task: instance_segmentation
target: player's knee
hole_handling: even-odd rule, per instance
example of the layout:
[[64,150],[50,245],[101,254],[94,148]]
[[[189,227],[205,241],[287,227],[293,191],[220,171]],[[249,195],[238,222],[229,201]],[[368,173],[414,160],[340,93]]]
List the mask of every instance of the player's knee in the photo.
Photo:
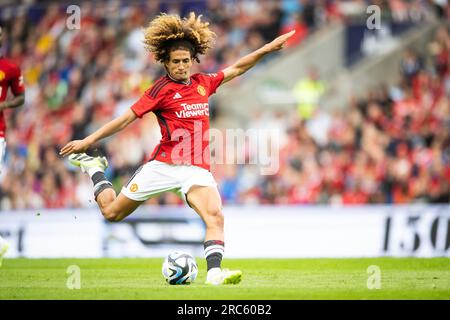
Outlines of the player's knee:
[[109,209],[107,209],[103,211],[103,216],[110,222],[118,222],[122,220],[122,218],[120,212],[113,210]]

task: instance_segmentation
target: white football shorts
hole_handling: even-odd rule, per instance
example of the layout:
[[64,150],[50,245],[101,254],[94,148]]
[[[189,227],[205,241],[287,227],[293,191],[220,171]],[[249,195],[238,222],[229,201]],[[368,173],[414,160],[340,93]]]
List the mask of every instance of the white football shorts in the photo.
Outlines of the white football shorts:
[[175,192],[181,199],[187,203],[186,195],[190,188],[195,185],[204,186],[209,186],[217,188],[217,184],[211,173],[207,170],[197,166],[191,165],[176,165],[162,162],[157,160],[153,160],[143,165],[136,171],[127,184],[122,188],[121,193],[131,200],[140,201],[145,201],[161,193],[169,191]]

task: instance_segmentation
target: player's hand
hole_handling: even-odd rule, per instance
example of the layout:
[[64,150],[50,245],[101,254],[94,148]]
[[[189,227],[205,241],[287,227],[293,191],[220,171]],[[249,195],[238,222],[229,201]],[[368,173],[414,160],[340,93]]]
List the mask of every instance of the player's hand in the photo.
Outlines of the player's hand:
[[90,144],[84,139],[82,140],[75,140],[71,141],[68,143],[60,150],[59,155],[64,156],[62,157],[69,155],[73,153],[80,153],[84,152],[89,148]]
[[268,47],[270,51],[275,51],[279,50],[283,48],[286,42],[291,36],[295,34],[295,30],[293,30],[280,36],[276,38],[271,42],[267,44]]

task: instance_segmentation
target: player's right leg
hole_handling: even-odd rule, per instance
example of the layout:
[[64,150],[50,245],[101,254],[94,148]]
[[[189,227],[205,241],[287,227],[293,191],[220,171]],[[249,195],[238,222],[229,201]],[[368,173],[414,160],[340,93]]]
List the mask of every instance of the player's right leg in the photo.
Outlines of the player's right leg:
[[94,185],[94,193],[95,199],[104,217],[111,222],[120,221],[133,212],[142,202],[133,200],[128,198],[122,194],[116,195],[111,183],[106,179],[104,172],[108,165],[108,163],[105,157],[93,157],[81,152],[80,154],[71,154],[69,157],[69,162],[74,165],[80,167],[82,171],[88,173],[92,180]]
[[9,247],[9,243],[7,242],[0,236],[0,267],[2,266],[2,262],[3,258],[5,255]]

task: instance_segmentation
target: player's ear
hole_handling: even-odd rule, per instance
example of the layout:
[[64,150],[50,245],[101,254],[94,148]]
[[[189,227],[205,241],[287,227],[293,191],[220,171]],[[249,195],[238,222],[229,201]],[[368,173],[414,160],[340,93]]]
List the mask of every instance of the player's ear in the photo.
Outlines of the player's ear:
[[167,69],[170,59],[170,52],[166,52],[164,56],[164,59],[163,64],[166,69]]
[[166,70],[168,70],[169,58],[170,57],[166,57],[163,62],[163,65]]

